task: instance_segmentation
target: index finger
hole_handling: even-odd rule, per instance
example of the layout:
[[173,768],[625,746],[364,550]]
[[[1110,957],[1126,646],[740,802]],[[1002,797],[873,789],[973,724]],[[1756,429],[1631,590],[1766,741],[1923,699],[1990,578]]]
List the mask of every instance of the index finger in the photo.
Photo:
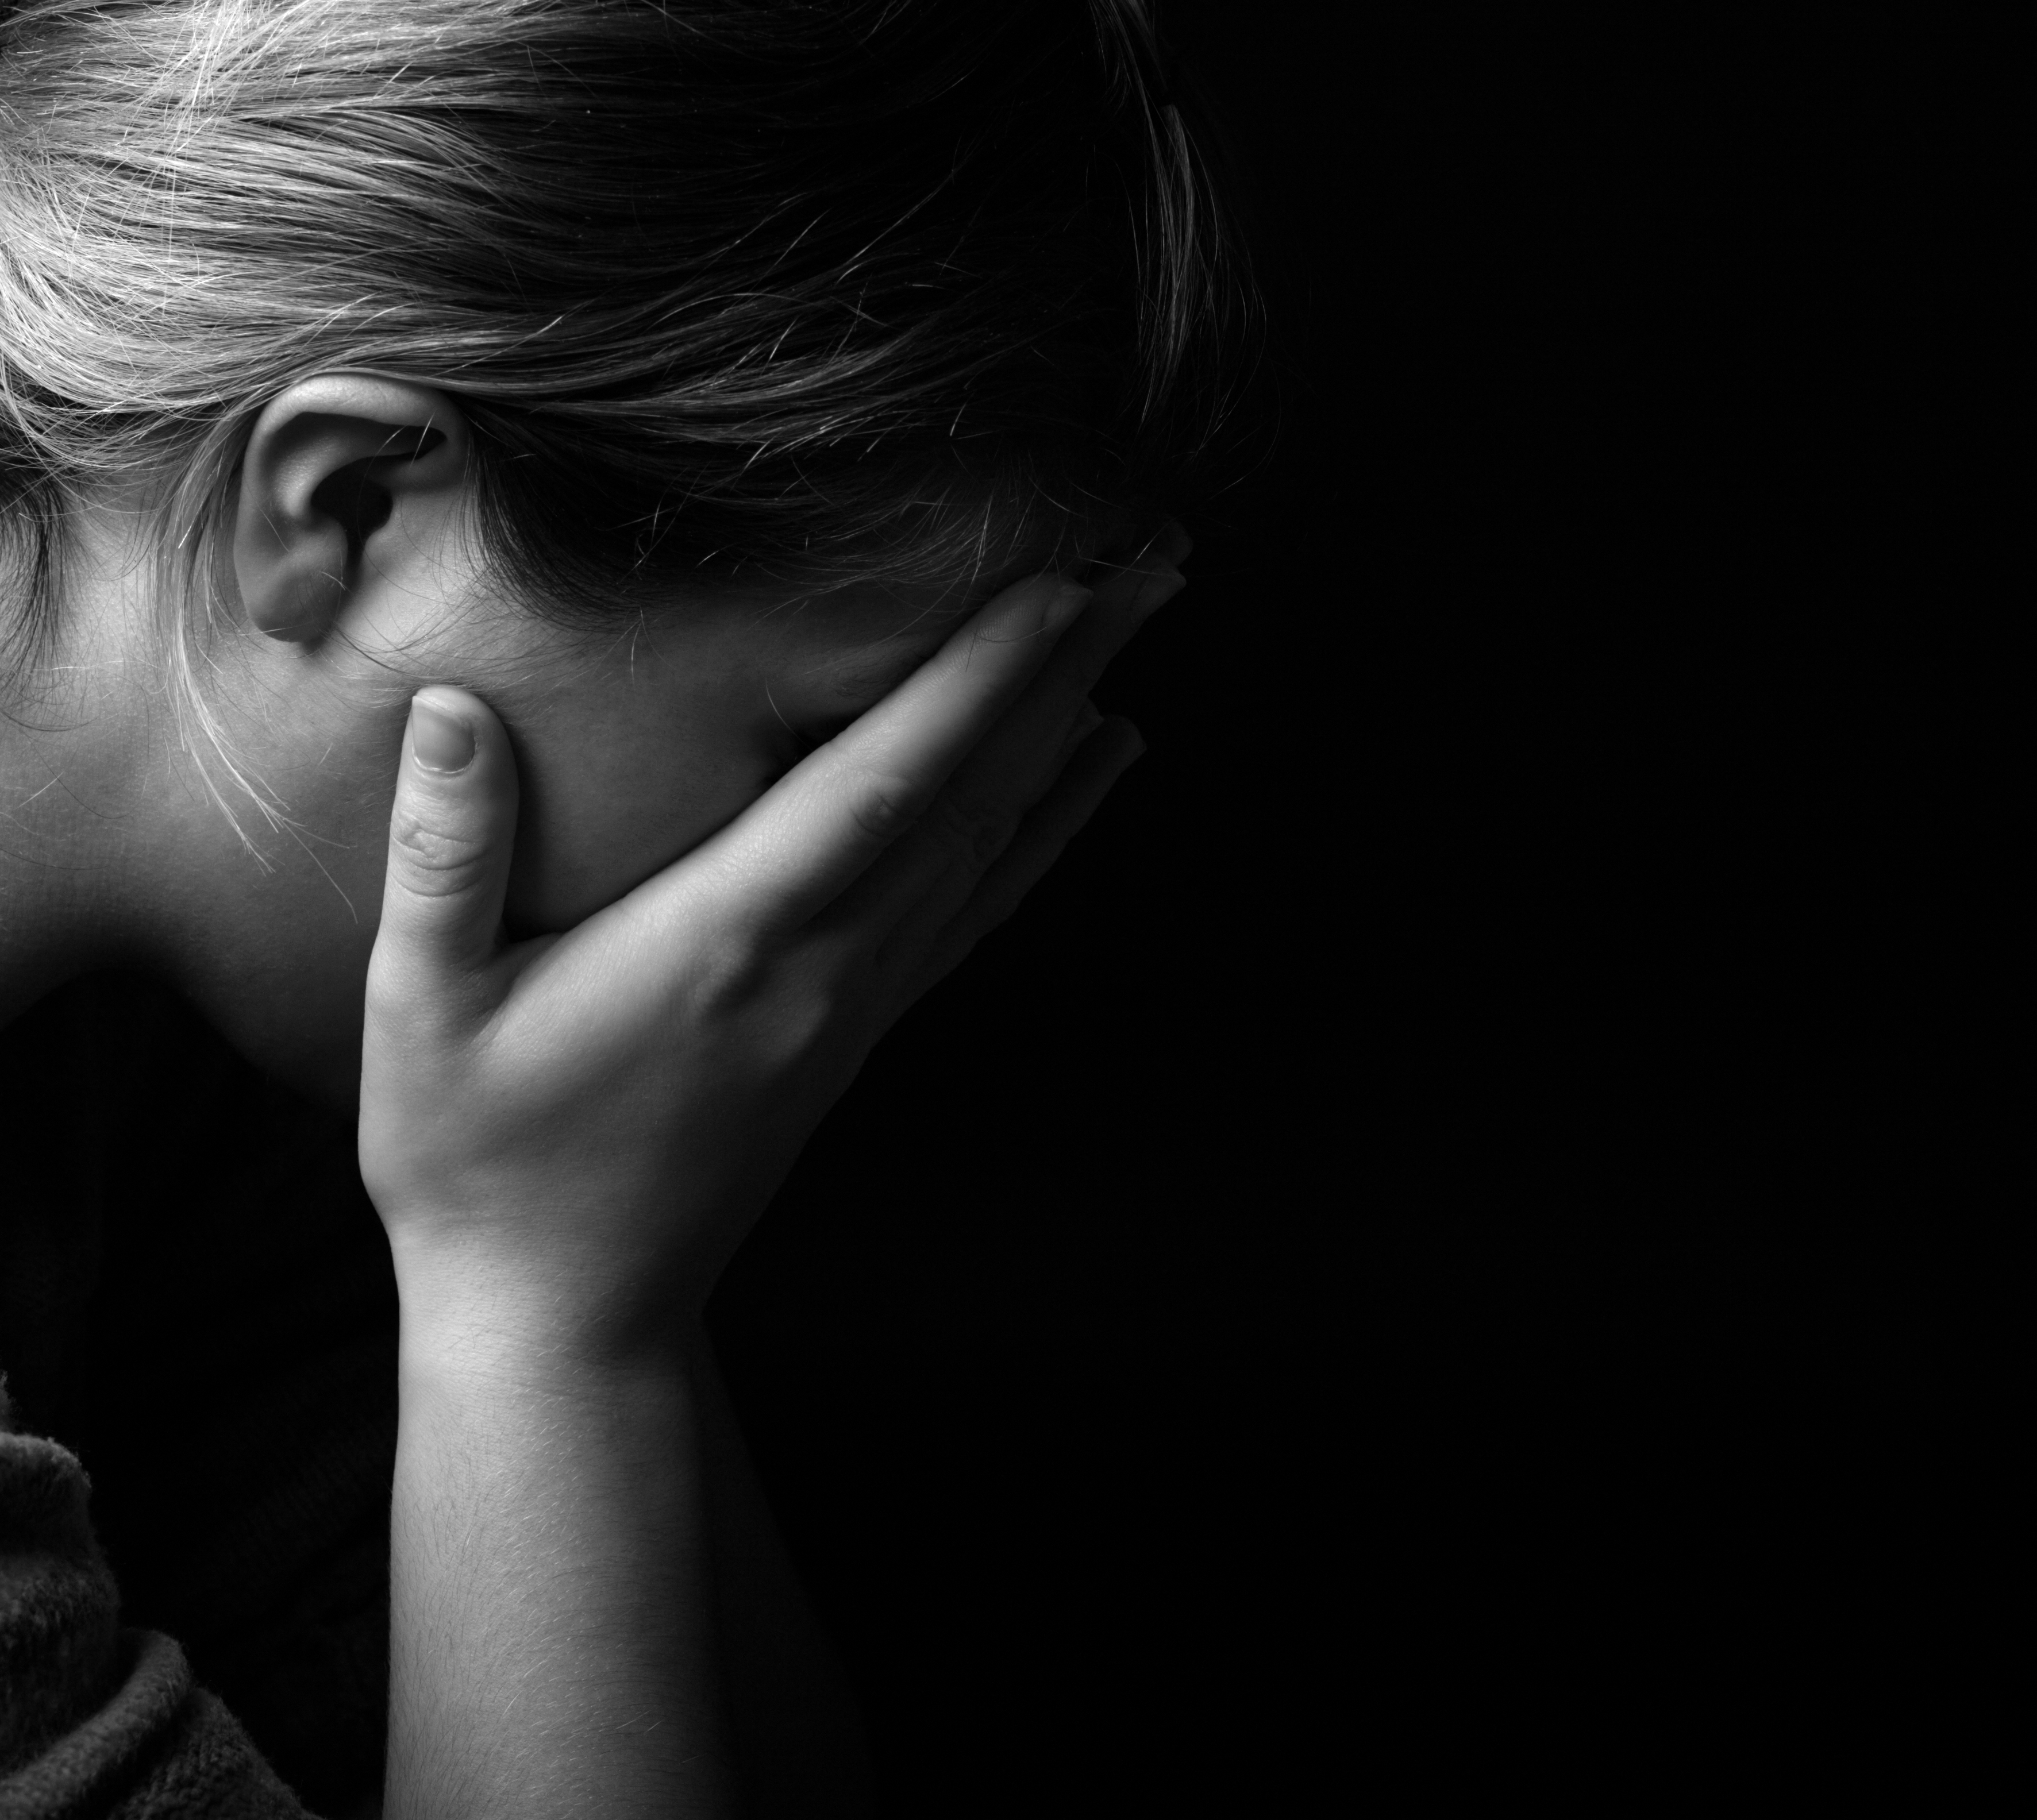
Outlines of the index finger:
[[1090,596],[1089,589],[1051,572],[1020,581],[988,603],[904,683],[793,768],[751,807],[689,857],[688,870],[740,876],[750,914],[784,929],[800,926],[839,896],[932,802],[952,772],[1030,682]]

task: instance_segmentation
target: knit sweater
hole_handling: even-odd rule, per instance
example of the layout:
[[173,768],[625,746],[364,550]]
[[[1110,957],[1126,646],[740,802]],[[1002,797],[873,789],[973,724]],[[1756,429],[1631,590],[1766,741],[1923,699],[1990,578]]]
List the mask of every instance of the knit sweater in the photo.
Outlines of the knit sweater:
[[65,987],[0,1034],[0,1116],[8,1132],[0,1189],[0,1820],[351,1816],[380,1789],[387,1693],[388,1508],[395,1438],[396,1297],[385,1239],[358,1178],[353,1130],[266,1082],[170,994],[129,976],[101,976]]

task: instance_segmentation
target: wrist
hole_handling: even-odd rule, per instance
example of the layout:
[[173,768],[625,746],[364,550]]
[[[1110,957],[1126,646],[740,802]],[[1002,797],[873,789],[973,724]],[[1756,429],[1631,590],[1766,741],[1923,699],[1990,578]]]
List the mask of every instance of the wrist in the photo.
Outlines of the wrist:
[[706,1293],[652,1294],[588,1285],[561,1271],[542,1277],[474,1257],[425,1259],[414,1255],[398,1259],[401,1369],[404,1380],[569,1391],[623,1378],[685,1373],[707,1342],[701,1320]]

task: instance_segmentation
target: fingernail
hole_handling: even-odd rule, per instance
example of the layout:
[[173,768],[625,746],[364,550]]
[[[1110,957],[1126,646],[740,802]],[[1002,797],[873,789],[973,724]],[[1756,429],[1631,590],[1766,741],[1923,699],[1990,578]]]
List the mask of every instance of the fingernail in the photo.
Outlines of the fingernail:
[[1135,610],[1141,619],[1155,611],[1170,600],[1186,585],[1186,577],[1170,566],[1156,571],[1141,587]]
[[1072,754],[1102,723],[1105,718],[1092,700],[1086,700],[1078,712],[1064,738],[1062,750],[1064,758]]
[[420,767],[435,772],[449,774],[460,772],[471,761],[476,748],[473,730],[464,719],[414,697],[411,706],[410,725],[414,752]]
[[1049,605],[1043,621],[1043,629],[1049,630],[1057,630],[1075,617],[1092,597],[1092,590],[1078,583],[1064,583]]
[[1051,594],[1032,584],[1022,590],[1012,603],[987,625],[981,636],[994,642],[1019,642],[1044,632],[1057,631],[1079,612],[1090,597],[1090,591],[1078,583],[1064,583]]

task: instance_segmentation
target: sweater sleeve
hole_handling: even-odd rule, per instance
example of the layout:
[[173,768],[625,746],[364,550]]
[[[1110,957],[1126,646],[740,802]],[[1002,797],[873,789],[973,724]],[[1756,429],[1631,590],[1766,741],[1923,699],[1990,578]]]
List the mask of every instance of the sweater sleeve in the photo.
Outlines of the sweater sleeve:
[[167,1636],[119,1626],[117,1590],[89,1522],[89,1482],[77,1456],[52,1441],[12,1432],[4,1389],[0,1388],[0,1820],[310,1820],[306,1809],[274,1773],[225,1706],[193,1681],[182,1649]]

